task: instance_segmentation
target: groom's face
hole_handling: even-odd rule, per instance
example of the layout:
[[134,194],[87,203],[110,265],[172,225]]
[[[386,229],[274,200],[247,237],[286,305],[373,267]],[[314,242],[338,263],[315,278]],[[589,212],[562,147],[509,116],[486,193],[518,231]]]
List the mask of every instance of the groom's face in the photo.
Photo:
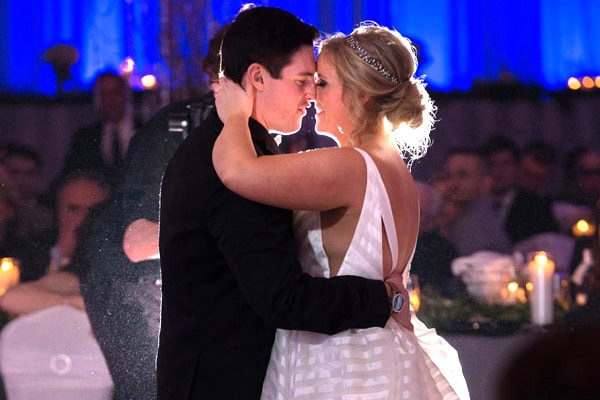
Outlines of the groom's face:
[[276,131],[282,133],[294,133],[300,129],[303,116],[306,115],[306,110],[310,105],[310,101],[315,99],[315,88],[314,77],[316,65],[315,64],[313,46],[302,46],[292,57],[290,61],[281,71],[279,78],[274,78],[267,73],[264,77],[264,90],[257,95],[257,113],[269,131]]

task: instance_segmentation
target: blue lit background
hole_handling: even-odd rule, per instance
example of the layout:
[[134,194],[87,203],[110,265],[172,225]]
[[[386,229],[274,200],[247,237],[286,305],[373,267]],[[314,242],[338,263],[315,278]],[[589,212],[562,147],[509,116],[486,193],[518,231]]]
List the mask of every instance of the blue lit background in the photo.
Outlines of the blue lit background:
[[[563,89],[569,76],[600,75],[600,24],[596,20],[600,14],[600,2],[592,0],[515,0],[497,1],[475,0],[334,0],[327,2],[320,0],[287,0],[283,1],[258,1],[254,3],[280,7],[295,13],[304,20],[319,27],[324,32],[349,31],[361,20],[374,20],[383,25],[393,27],[421,44],[425,58],[420,73],[426,75],[431,88],[439,91],[468,90],[474,81],[482,79],[496,81],[503,72],[508,72],[526,84],[535,84],[550,90]],[[160,0],[1,0],[0,7],[0,93],[51,95],[57,91],[51,65],[42,61],[42,53],[56,43],[72,45],[79,50],[80,58],[72,69],[74,90],[87,90],[97,71],[117,67],[126,56],[135,59],[137,71],[152,73],[165,66],[160,54]],[[238,11],[241,1],[211,1],[212,15],[217,22],[226,21]]]

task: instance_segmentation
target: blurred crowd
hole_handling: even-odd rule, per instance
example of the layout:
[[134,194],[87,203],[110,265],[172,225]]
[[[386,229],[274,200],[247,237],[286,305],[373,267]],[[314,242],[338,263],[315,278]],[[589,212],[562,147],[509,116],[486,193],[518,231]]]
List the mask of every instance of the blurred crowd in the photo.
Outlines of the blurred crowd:
[[[600,150],[581,146],[560,158],[557,149],[542,140],[535,140],[520,148],[512,138],[505,136],[493,136],[480,147],[468,146],[457,147],[448,150],[443,169],[433,175],[431,182],[419,182],[421,198],[421,234],[412,268],[424,284],[430,283],[440,289],[452,279],[450,267],[451,261],[457,257],[468,256],[480,251],[488,251],[511,255],[523,243],[537,236],[552,233],[573,239],[576,244],[568,265],[561,266],[565,272],[571,273],[581,260],[581,246],[590,246],[589,238],[580,238],[573,230],[578,221],[583,220],[589,223],[592,228],[596,221],[596,209],[600,196]],[[431,260],[440,260],[433,264],[438,268],[432,268]]]

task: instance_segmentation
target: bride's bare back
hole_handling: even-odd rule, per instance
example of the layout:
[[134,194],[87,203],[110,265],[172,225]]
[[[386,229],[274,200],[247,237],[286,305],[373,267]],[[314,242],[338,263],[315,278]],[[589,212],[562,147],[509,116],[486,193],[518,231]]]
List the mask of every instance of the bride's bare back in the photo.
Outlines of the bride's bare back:
[[[396,230],[399,251],[398,268],[402,268],[410,261],[416,241],[418,230],[418,199],[412,176],[395,148],[389,143],[372,141],[361,147],[373,158],[383,179],[392,208]],[[356,205],[321,212],[321,225],[324,248],[328,256],[331,276],[336,275],[342,263],[352,239],[360,215],[366,187],[366,166],[355,172],[355,179],[345,184],[362,187],[361,194],[357,197]],[[393,267],[389,245],[383,229],[383,276],[388,276]]]

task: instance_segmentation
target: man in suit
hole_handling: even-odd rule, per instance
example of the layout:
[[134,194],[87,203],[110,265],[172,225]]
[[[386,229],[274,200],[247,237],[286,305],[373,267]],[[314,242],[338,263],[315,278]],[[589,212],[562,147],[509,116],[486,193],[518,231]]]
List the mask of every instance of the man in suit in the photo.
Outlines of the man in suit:
[[95,170],[104,174],[113,188],[117,187],[123,176],[125,169],[125,157],[127,153],[130,140],[141,126],[141,120],[134,117],[130,99],[131,97],[129,85],[125,78],[113,72],[103,72],[98,75],[94,82],[94,107],[98,114],[98,120],[77,130],[73,136],[62,167],[59,176],[63,176],[74,170]]
[[[160,246],[162,289],[161,325],[157,365],[158,399],[259,399],[276,328],[312,330],[323,333],[334,333],[345,329],[383,326],[390,315],[391,285],[356,277],[313,278],[303,273],[297,258],[291,223],[291,211],[270,207],[247,200],[226,189],[215,173],[212,163],[212,147],[223,125],[213,109],[204,122],[185,139],[169,162],[162,181],[160,217]],[[226,33],[222,46],[222,64],[226,76],[239,83],[250,68],[256,72],[251,78],[262,84],[262,93],[255,103],[249,125],[257,153],[264,157],[279,151],[267,129],[291,133],[299,129],[304,111],[315,94],[313,44],[318,35],[317,29],[302,22],[290,13],[272,7],[254,7],[241,12]],[[265,125],[256,121],[258,115]]]
[[472,147],[466,146],[451,148],[446,160],[445,169],[447,175],[443,194],[444,200],[449,203],[451,212],[447,219],[445,230],[447,237],[455,247],[459,256],[466,256],[482,250],[511,254],[511,244],[503,226],[503,221],[501,217],[494,209],[493,203],[489,193],[491,178],[484,158],[478,150]]
[[521,186],[518,182],[519,168],[521,157],[520,149],[512,139],[502,136],[496,136],[489,139],[483,146],[483,153],[489,165],[491,177],[491,187],[490,194],[503,221],[504,228],[513,245],[534,235],[547,232],[558,232],[559,228],[553,214],[551,200]]

